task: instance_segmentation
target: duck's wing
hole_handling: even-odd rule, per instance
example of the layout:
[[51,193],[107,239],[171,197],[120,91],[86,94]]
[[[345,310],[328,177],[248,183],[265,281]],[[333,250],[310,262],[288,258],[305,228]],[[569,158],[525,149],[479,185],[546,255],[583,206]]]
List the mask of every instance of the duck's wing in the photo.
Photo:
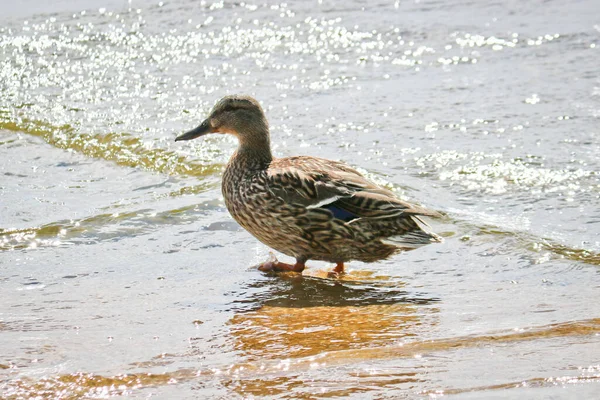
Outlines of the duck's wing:
[[402,215],[415,215],[440,216],[437,212],[405,202],[396,197],[394,193],[373,183],[358,172],[345,164],[334,161],[311,157],[292,157],[274,160],[267,172],[267,182],[270,191],[288,203],[301,205],[310,209],[315,208],[324,208],[330,210],[336,218],[349,221],[359,218],[390,218]]

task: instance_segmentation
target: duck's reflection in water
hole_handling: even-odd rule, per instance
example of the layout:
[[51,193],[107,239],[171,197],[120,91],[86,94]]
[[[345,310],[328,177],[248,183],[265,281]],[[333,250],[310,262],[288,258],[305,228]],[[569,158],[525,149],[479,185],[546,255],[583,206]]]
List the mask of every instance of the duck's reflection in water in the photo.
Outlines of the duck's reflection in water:
[[[323,367],[327,368],[328,359],[341,351],[345,354],[343,364],[348,366],[353,364],[352,353],[344,351],[374,347],[379,348],[400,342],[405,338],[418,336],[436,321],[436,299],[417,293],[410,293],[402,288],[404,284],[398,281],[378,279],[370,280],[364,277],[346,276],[343,280],[323,279],[313,277],[284,275],[277,278],[252,283],[246,287],[247,300],[237,300],[233,302],[237,311],[230,321],[230,329],[233,345],[245,361],[258,364],[282,361],[282,374],[268,378],[233,380],[229,382],[231,388],[245,395],[252,394],[256,395],[273,394],[287,390],[304,380],[290,368],[286,373],[285,363],[293,365],[310,361],[313,355]],[[365,361],[363,352],[360,361]],[[415,379],[412,372],[409,379]]]

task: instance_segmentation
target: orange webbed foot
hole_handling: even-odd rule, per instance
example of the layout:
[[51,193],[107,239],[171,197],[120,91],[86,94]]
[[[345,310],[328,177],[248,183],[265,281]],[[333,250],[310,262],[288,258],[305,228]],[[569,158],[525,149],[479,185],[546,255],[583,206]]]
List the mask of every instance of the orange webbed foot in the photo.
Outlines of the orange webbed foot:
[[265,272],[294,272],[301,273],[305,268],[304,262],[297,261],[294,265],[281,262],[278,261],[272,253],[270,259],[263,263],[258,266],[258,270]]
[[342,262],[338,262],[336,265],[336,266],[332,271],[328,273],[328,277],[331,278],[338,278],[345,274],[344,267],[344,263]]

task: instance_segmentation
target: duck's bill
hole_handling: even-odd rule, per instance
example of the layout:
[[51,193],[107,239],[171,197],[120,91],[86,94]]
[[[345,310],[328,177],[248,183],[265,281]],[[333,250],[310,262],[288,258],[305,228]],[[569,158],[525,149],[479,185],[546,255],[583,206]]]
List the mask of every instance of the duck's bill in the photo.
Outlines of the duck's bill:
[[207,119],[201,125],[194,129],[182,134],[174,139],[177,141],[181,141],[194,139],[201,136],[211,133],[211,128]]

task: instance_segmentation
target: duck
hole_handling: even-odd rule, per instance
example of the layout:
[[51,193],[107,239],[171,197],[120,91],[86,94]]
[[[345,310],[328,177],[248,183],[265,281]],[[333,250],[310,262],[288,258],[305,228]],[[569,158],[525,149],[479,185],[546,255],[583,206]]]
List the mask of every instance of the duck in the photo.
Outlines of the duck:
[[344,274],[345,263],[355,260],[368,263],[386,259],[396,254],[415,249],[424,245],[441,242],[442,238],[431,230],[424,217],[440,217],[438,212],[402,200],[393,192],[371,181],[354,168],[342,162],[309,156],[274,157],[271,150],[269,125],[262,107],[256,99],[245,95],[229,95],[219,100],[199,126],[176,137],[174,141],[187,141],[213,133],[234,135],[238,141],[238,146],[227,164],[222,177],[222,192],[225,204],[230,214],[243,228],[268,247],[295,259],[295,264],[288,264],[273,257],[257,266],[260,271],[291,272],[302,273],[308,260],[318,260],[335,264],[332,274]]

